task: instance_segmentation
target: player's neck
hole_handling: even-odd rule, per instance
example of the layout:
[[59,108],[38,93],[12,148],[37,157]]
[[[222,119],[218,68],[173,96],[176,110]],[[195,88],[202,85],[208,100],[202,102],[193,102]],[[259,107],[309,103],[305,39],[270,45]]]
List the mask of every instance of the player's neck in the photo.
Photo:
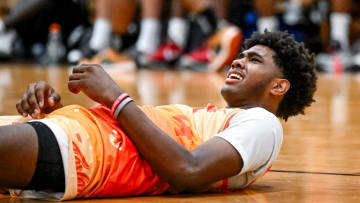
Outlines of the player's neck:
[[244,104],[233,106],[227,106],[227,108],[240,108],[245,110],[248,109],[258,107],[263,108],[270,112],[274,114],[276,114],[277,110],[277,107],[273,105],[269,104],[261,104],[257,103],[257,104],[246,103]]

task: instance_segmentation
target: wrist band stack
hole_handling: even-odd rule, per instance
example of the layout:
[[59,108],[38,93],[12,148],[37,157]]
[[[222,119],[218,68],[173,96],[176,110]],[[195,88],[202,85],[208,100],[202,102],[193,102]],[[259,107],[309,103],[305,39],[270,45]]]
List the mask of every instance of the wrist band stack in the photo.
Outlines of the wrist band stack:
[[111,114],[112,114],[115,120],[116,120],[120,112],[129,102],[133,101],[133,99],[128,96],[130,95],[126,93],[122,93],[115,101],[112,106],[111,110]]

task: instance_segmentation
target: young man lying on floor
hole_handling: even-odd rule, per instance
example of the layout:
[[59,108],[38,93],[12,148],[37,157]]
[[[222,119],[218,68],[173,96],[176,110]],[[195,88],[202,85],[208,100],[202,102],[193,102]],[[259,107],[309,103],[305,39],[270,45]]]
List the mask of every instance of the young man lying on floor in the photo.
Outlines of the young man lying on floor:
[[59,95],[45,82],[32,83],[16,106],[22,116],[30,115],[37,119],[41,113],[45,113],[43,118],[25,123],[4,126],[0,127],[0,187],[19,189],[13,190],[13,194],[31,198],[54,198],[64,200],[78,198],[130,196],[144,194],[161,194],[165,192],[179,193],[190,192],[218,192],[244,188],[266,173],[278,155],[282,142],[282,126],[277,117],[287,120],[291,116],[304,113],[304,109],[312,103],[316,85],[315,67],[313,58],[302,44],[296,42],[290,34],[282,32],[256,33],[245,42],[245,50],[232,63],[221,92],[229,107],[219,109],[210,105],[204,108],[193,108],[185,105],[149,106],[139,107],[104,71],[100,65],[85,64],[77,66],[70,75],[68,85],[70,91],[74,93],[82,92],[101,105],[87,109],[77,105],[62,106]]

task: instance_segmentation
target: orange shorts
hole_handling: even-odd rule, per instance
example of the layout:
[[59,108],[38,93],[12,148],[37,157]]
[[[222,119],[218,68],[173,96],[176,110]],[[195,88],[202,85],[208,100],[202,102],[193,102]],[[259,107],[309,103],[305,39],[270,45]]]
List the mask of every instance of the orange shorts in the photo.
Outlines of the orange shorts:
[[108,197],[131,196],[143,194],[147,194],[151,195],[160,194],[167,190],[168,184],[160,179],[152,170],[148,163],[142,159],[132,142],[123,132],[118,126],[116,121],[111,118],[108,108],[97,108],[95,112],[76,105],[70,105],[55,111],[39,121],[44,123],[53,131],[58,142],[63,160],[66,180],[65,193],[51,193],[17,190],[12,193],[21,197],[47,199],[67,200],[77,198],[102,197]]

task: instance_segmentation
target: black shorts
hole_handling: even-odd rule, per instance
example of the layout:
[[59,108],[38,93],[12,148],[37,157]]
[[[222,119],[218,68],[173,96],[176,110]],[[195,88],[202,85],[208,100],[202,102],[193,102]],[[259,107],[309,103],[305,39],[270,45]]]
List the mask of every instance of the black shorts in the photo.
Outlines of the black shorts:
[[50,190],[56,192],[65,192],[65,179],[64,168],[60,150],[55,136],[48,126],[41,122],[35,122],[26,123],[32,126],[35,130],[37,134],[38,138],[38,157],[35,172],[30,183],[24,190]]

